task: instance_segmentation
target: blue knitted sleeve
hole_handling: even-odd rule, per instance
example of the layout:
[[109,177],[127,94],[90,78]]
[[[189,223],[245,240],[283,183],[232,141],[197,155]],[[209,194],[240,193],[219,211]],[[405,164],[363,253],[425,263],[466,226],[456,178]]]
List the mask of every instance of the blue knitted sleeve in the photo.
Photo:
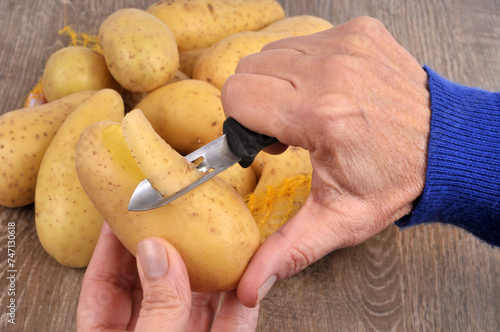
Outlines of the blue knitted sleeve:
[[424,66],[429,78],[429,89],[431,97],[431,124],[425,187],[422,194],[419,198],[413,211],[395,223],[401,228],[431,222],[438,222],[455,225],[468,231],[488,243],[496,246],[500,246],[500,94],[463,86],[448,81]]

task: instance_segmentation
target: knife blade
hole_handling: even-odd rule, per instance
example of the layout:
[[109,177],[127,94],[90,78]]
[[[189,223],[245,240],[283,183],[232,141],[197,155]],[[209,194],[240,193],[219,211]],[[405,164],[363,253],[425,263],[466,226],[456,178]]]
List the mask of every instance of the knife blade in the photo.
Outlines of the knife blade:
[[167,204],[180,197],[186,193],[212,178],[221,172],[238,163],[245,168],[250,166],[258,153],[266,147],[278,142],[278,139],[254,132],[246,128],[232,118],[227,118],[223,125],[223,135],[211,142],[191,153],[185,156],[186,160],[191,163],[199,159],[203,160],[195,167],[201,172],[205,174],[201,178],[168,197],[164,197],[161,193],[157,191],[147,179],[141,181],[134,191],[130,199],[128,209],[130,211],[143,211],[158,208]]

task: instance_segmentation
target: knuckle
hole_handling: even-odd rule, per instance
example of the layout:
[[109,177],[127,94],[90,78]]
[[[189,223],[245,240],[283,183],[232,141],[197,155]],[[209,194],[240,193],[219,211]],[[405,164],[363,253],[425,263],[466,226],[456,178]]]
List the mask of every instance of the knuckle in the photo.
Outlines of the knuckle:
[[377,19],[367,16],[362,16],[357,19],[356,22],[358,28],[358,32],[372,38],[378,38],[382,35],[387,31],[383,23]]
[[301,247],[293,247],[289,252],[289,261],[288,259],[289,264],[287,268],[288,274],[286,277],[296,274],[303,270],[310,265],[316,261],[316,258],[314,254],[314,249],[306,245],[302,245]]
[[375,48],[372,39],[366,35],[361,33],[354,33],[347,36],[341,40],[339,46],[343,53],[347,55],[359,56],[371,54],[374,54]]
[[249,54],[240,59],[237,64],[235,71],[235,73],[243,73],[247,72],[249,67],[251,67],[251,65],[252,61],[255,56],[255,54]]
[[176,313],[180,315],[182,313],[190,310],[190,303],[188,299],[183,296],[183,292],[176,288],[172,289],[161,285],[150,285],[143,295],[141,311],[152,312],[160,310],[167,312]]

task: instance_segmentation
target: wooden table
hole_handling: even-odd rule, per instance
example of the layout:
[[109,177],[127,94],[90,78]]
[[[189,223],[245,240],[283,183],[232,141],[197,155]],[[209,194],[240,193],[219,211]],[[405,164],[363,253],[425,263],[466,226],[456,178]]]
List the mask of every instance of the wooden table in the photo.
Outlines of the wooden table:
[[[258,331],[500,331],[500,249],[490,247],[460,229],[433,224],[401,231],[393,225],[374,238],[356,247],[335,251],[296,276],[277,283],[262,304]],[[309,14],[322,17],[338,24],[360,15],[369,15],[380,19],[400,43],[422,64],[426,64],[454,82],[500,91],[500,3],[496,0],[355,0],[280,0],[288,15]],[[66,268],[59,265],[47,254],[38,242],[35,228],[33,206],[15,209],[0,207],[0,286],[0,331],[70,331],[75,329],[77,302],[84,270]],[[96,33],[99,25],[107,15],[122,7],[146,8],[154,0],[80,0],[1,0],[0,5],[0,114],[19,108],[28,92],[41,76],[45,62],[50,54],[68,42],[67,38],[57,34],[67,21],[77,31]],[[15,284],[16,315],[15,326],[7,322],[9,308],[7,250],[8,224],[15,220]]]

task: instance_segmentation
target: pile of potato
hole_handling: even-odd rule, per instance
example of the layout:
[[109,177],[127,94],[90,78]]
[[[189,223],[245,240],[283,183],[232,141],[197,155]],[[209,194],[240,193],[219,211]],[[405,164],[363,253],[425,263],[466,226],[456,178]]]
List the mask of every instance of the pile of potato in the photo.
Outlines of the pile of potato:
[[[130,212],[125,209],[130,197],[120,196],[120,183],[128,183],[133,187],[130,162],[129,153],[155,153],[153,141],[144,137],[157,137],[180,156],[191,152],[221,135],[225,117],[221,104],[220,91],[227,77],[234,73],[238,61],[246,55],[257,52],[267,43],[283,38],[313,33],[330,28],[332,24],[320,18],[306,15],[286,18],[282,6],[273,0],[171,0],[158,2],[146,9],[126,8],[113,13],[102,22],[98,36],[102,54],[84,47],[66,47],[52,54],[48,60],[43,75],[43,90],[47,103],[9,112],[0,117],[0,204],[9,207],[18,207],[35,203],[37,233],[44,248],[61,264],[73,267],[84,267],[89,263],[104,217],[108,221],[124,243],[134,253],[135,248],[127,238],[127,232],[143,236],[133,219],[147,219],[151,212]],[[307,151],[291,148],[278,157],[260,154],[252,167],[244,169],[237,165],[218,176],[239,196],[238,210],[244,210],[241,197],[256,191],[261,191],[276,181],[299,174],[310,174],[312,170]],[[160,188],[163,181],[179,185],[184,183],[189,165],[182,171],[171,173],[165,160],[159,161],[157,167],[151,167],[155,159],[141,159],[142,164],[136,180],[141,177],[160,176],[156,183]],[[154,135],[147,129],[144,135],[130,130],[119,135],[127,109],[136,109],[152,129]],[[170,207],[170,218],[181,218],[185,227],[178,232],[197,233],[190,227],[189,218]],[[239,260],[243,269],[256,247],[254,229],[249,236],[252,250]],[[96,170],[108,166],[117,174],[109,173],[107,179],[96,176]],[[192,213],[202,213],[210,209],[206,204],[202,209],[194,200]],[[234,287],[234,280],[224,286],[210,288],[205,284],[198,289],[205,290]],[[111,146],[121,146],[121,153],[111,154],[110,161],[106,161]],[[127,225],[118,225],[110,213],[129,220]],[[161,232],[160,233],[181,248],[187,244]],[[222,225],[214,228],[226,237],[233,238],[238,231],[220,232]],[[167,179],[156,173],[159,167],[165,173],[177,175]],[[197,255],[192,249],[183,249],[181,254]],[[229,216],[225,223],[230,223],[242,216]],[[216,285],[216,275],[206,283]],[[107,191],[111,182],[117,191]],[[116,206],[118,210],[110,211],[106,206]],[[77,151],[83,144],[88,152]],[[94,134],[83,134],[93,128]],[[205,222],[211,224],[210,218],[204,217]]]

